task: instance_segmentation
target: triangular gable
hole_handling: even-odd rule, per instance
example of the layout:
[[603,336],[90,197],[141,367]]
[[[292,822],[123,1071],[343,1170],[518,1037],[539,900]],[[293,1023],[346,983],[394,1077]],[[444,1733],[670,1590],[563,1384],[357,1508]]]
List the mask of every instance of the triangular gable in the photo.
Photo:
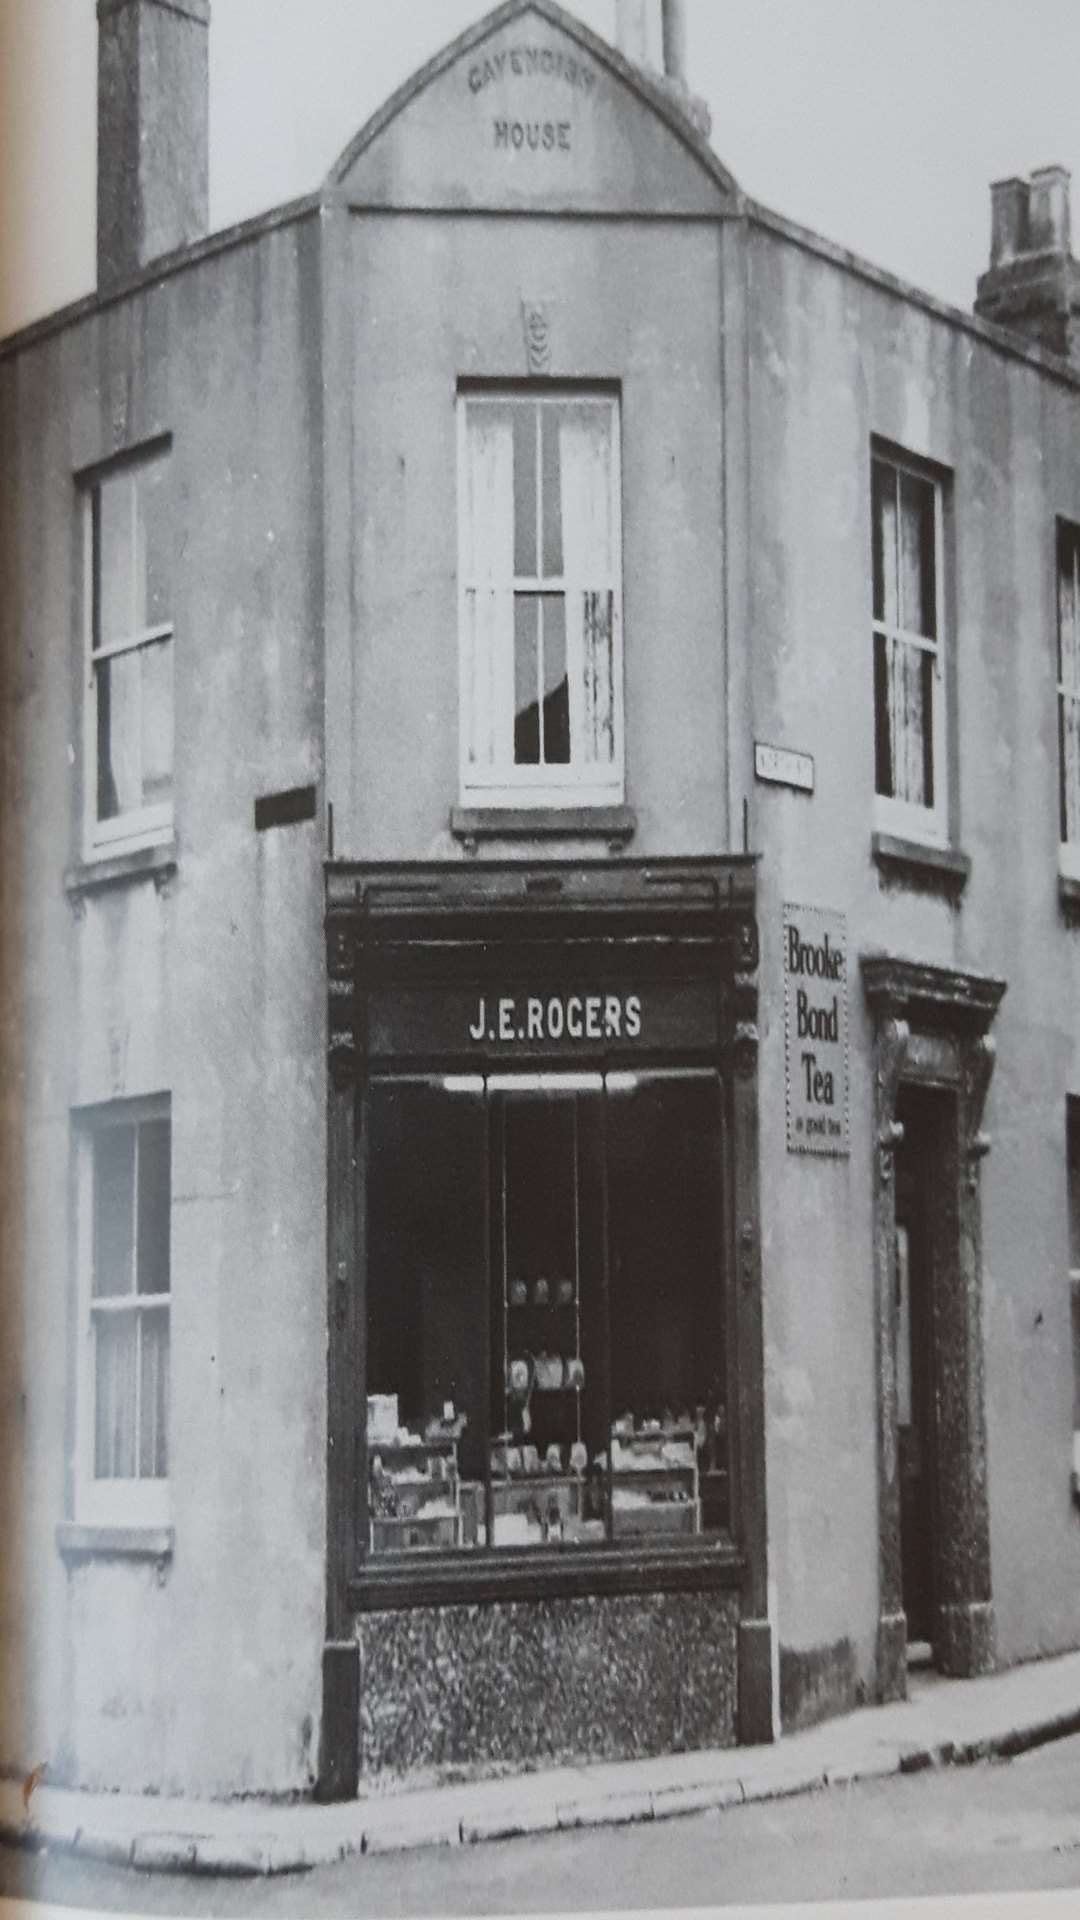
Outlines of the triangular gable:
[[721,214],[738,211],[738,188],[668,92],[552,0],[508,0],[441,52],[392,96],[347,148],[327,177],[326,188],[343,191],[352,204],[419,208],[502,208],[553,211]]

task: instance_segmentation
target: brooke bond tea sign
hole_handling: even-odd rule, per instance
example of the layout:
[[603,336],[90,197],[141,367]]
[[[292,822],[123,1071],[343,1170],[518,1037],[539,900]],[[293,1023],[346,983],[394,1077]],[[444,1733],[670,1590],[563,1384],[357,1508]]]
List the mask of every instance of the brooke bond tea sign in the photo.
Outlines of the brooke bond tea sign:
[[784,906],[783,945],[787,1143],[789,1151],[844,1157],[849,1154],[848,971],[846,924],[843,915],[819,909],[788,904]]

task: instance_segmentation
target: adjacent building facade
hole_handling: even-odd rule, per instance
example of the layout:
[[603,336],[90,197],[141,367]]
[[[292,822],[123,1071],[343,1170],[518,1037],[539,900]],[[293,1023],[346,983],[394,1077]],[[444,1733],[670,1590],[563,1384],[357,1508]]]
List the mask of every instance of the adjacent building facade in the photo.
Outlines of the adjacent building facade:
[[1080,1521],[1072,1479],[1080,1390],[1080,285],[1059,169],[994,188],[993,257],[973,316],[951,310],[754,204],[715,157],[682,74],[680,9],[664,8],[666,75],[645,68],[630,5],[617,52],[548,0],[510,0],[446,50],[374,116],[310,200],[206,237],[206,0],[102,0],[98,293],[0,345],[3,818],[5,1268],[3,1636],[18,1650],[0,1764],[95,1787],[353,1794],[373,1777],[750,1741],[904,1688],[911,1647],[957,1676],[1080,1645]]

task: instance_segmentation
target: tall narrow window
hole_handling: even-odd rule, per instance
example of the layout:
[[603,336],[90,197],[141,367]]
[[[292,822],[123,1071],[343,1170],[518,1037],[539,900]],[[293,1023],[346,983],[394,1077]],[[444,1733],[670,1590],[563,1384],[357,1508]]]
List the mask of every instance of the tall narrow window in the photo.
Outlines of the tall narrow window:
[[939,481],[902,462],[875,454],[872,464],[872,551],[876,817],[881,828],[943,843],[946,836],[945,708],[943,674],[942,491]]
[[462,799],[468,804],[513,806],[612,804],[623,798],[618,411],[613,396],[485,393],[461,397],[460,511]]
[[168,1457],[170,1323],[171,1129],[167,1102],[119,1102],[80,1120],[78,1133],[82,1312],[85,1361],[80,1382],[80,1517],[112,1521],[161,1521],[165,1516]]
[[87,794],[87,852],[111,850],[157,838],[171,825],[173,773],[173,703],[172,544],[167,455],[159,454],[104,473],[89,486],[86,497],[86,548],[88,629]]
[[1061,859],[1062,871],[1080,880],[1080,527],[1059,521],[1057,551],[1058,609],[1058,707]]

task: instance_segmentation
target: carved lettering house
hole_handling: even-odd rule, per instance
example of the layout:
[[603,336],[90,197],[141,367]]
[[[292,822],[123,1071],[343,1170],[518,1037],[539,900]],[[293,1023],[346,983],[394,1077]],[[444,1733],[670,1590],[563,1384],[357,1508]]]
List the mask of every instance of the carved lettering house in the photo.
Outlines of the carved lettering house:
[[0,1357],[6,1455],[0,1629],[27,1649],[0,1733],[0,1766],[85,1786],[207,1794],[365,1791],[375,1781],[764,1741],[865,1700],[901,1698],[912,1658],[959,1677],[1080,1643],[1080,1516],[1074,1499],[1080,1346],[1080,290],[1060,169],[994,187],[992,259],[973,314],[953,311],[757,205],[722,166],[681,66],[681,7],[663,6],[667,72],[649,67],[625,5],[616,49],[551,0],[508,0],[440,53],[374,115],[311,197],[225,233],[206,233],[208,0],[99,0],[99,282],[94,294],[0,344],[0,592],[6,1251],[14,1314]]

